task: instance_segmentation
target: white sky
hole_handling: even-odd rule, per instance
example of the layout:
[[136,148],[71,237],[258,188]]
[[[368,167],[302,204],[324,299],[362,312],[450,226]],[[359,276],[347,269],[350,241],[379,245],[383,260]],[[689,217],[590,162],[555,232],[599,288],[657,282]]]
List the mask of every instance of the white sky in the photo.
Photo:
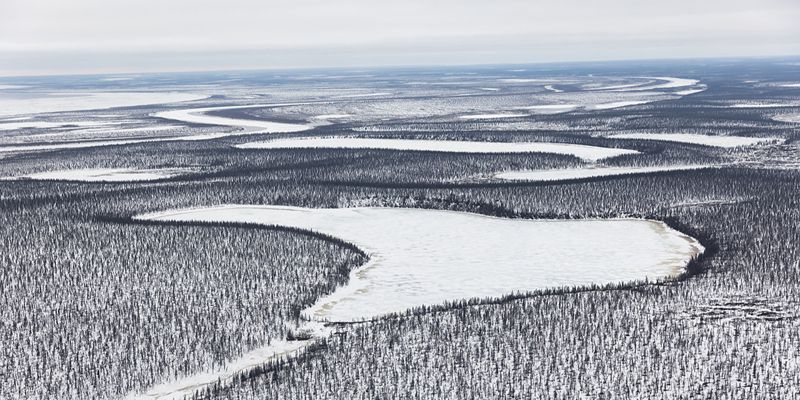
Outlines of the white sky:
[[794,55],[800,52],[800,0],[675,0],[669,1],[625,0],[603,1],[581,0],[532,1],[510,0],[412,0],[394,1],[368,0],[222,0],[0,0],[0,75],[94,72],[119,72],[253,68],[537,62],[611,59],[692,57],[703,56]]

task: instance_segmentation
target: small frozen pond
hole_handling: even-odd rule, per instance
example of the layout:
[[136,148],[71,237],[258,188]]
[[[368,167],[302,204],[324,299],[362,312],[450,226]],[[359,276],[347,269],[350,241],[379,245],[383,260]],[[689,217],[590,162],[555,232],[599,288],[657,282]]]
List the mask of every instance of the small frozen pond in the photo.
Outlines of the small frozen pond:
[[597,177],[661,172],[703,169],[713,167],[708,165],[679,165],[675,166],[632,167],[604,167],[582,168],[574,168],[539,170],[530,170],[508,171],[502,172],[495,175],[496,178],[507,180],[528,181],[554,181],[571,180]]
[[498,218],[469,213],[418,209],[378,208],[316,209],[274,206],[220,206],[149,214],[139,218],[154,220],[242,222],[293,227],[324,233],[351,242],[369,254],[370,262],[352,273],[348,284],[303,312],[316,320],[347,321],[366,319],[423,305],[434,305],[460,299],[497,297],[512,293],[567,286],[577,286],[669,277],[680,273],[690,259],[702,251],[702,246],[692,238],[671,229],[661,222],[631,219],[597,220],[539,220]]
[[292,138],[246,143],[235,147],[243,149],[282,149],[315,148],[379,149],[407,151],[423,151],[469,153],[547,153],[571,155],[587,160],[593,161],[625,154],[638,154],[636,150],[561,143],[531,142],[491,142],[436,140],[390,139],[372,138],[330,137],[307,137],[296,139]]
[[608,138],[619,139],[629,139],[648,140],[669,141],[703,145],[708,146],[728,148],[748,146],[771,142],[781,141],[783,139],[777,138],[767,138],[734,136],[715,136],[696,134],[657,134],[633,133],[631,134],[617,134],[608,136]]

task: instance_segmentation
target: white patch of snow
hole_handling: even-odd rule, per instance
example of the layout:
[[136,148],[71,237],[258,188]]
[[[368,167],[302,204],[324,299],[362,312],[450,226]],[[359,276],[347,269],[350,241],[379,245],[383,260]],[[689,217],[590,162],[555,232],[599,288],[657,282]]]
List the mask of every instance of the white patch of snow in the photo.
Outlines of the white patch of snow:
[[512,118],[525,117],[529,114],[499,113],[495,113],[493,114],[481,114],[465,115],[459,116],[460,119],[471,120],[494,119]]
[[629,106],[644,104],[652,102],[652,100],[639,100],[635,101],[621,101],[597,104],[587,107],[587,109],[592,110],[602,110],[619,108]]
[[353,116],[350,114],[325,114],[323,115],[319,115],[311,117],[313,119],[323,119],[321,120],[333,119],[348,118]]
[[800,123],[800,114],[781,114],[773,116],[772,115],[772,119],[776,121],[782,122],[795,123]]
[[715,136],[696,134],[652,134],[632,133],[630,134],[617,134],[608,136],[609,138],[618,139],[629,139],[650,140],[669,141],[687,143],[718,147],[728,148],[757,145],[762,143],[775,142],[783,140],[779,138],[765,138],[753,137],[731,136]]
[[467,141],[392,139],[333,137],[333,138],[309,137],[305,138],[293,138],[247,143],[235,146],[242,149],[283,149],[326,148],[369,149],[381,149],[407,151],[424,151],[470,153],[548,153],[572,155],[584,159],[592,161],[625,154],[637,154],[638,152],[634,150],[583,145],[562,143],[530,142],[489,142]]
[[563,90],[555,88],[553,85],[547,85],[543,87],[545,88],[545,89],[556,93],[560,93],[564,92]]
[[739,103],[735,104],[732,104],[727,107],[734,108],[777,108],[792,107],[796,107],[800,106],[800,105],[796,104],[786,103]]
[[58,128],[71,126],[82,127],[110,125],[114,125],[118,122],[92,121],[34,121],[24,120],[24,122],[9,122],[11,123],[0,122],[0,131],[23,129],[27,128],[44,129]]
[[216,125],[228,126],[248,129],[248,133],[279,133],[303,131],[313,127],[308,124],[300,124],[276,122],[264,120],[231,118],[218,116],[207,115],[206,113],[214,111],[267,107],[283,106],[288,105],[297,105],[301,103],[296,103],[292,104],[275,104],[232,106],[225,106],[172,110],[155,113],[154,116],[156,117],[190,123]]
[[494,175],[497,178],[506,180],[527,181],[563,181],[596,177],[650,173],[669,171],[679,171],[711,168],[714,166],[708,165],[679,165],[677,166],[630,167],[599,167],[534,170],[505,171]]
[[523,107],[523,109],[532,111],[538,114],[555,114],[567,112],[577,109],[578,105],[572,104],[550,104],[548,105],[538,105]]

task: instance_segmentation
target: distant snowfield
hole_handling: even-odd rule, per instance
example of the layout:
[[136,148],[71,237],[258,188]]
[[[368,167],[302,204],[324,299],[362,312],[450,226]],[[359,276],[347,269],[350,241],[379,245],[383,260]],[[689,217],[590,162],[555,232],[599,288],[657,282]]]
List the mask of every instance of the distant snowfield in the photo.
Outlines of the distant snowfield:
[[36,173],[19,177],[15,179],[52,180],[57,180],[83,182],[124,182],[149,181],[174,177],[194,171],[186,168],[158,169],[105,168],[98,168],[96,169],[76,169],[51,171]]
[[530,142],[489,142],[467,141],[393,139],[332,137],[327,138],[317,137],[305,137],[273,140],[247,143],[235,146],[241,149],[287,149],[310,148],[377,149],[408,151],[423,151],[469,153],[547,153],[571,155],[587,160],[594,161],[626,154],[639,154],[634,150],[562,143]]
[[146,220],[238,222],[285,226],[315,231],[334,236],[354,244],[370,254],[370,262],[352,273],[348,285],[321,299],[303,313],[308,317],[329,321],[354,321],[406,310],[413,307],[475,297],[488,298],[518,292],[565,286],[579,286],[675,276],[681,272],[689,260],[704,249],[696,240],[671,229],[659,222],[629,219],[601,220],[538,220],[495,218],[471,213],[416,209],[382,208],[315,209],[277,206],[219,206],[210,208],[169,211],[139,216]]
[[764,138],[736,136],[715,136],[696,134],[649,134],[633,133],[631,134],[618,134],[607,136],[608,138],[617,139],[629,139],[648,140],[669,141],[703,145],[708,146],[728,148],[750,146],[765,143],[782,141],[784,139],[776,138]]
[[[680,88],[697,85],[700,81],[696,79],[669,77],[640,77],[643,79],[648,79],[647,82],[624,84],[609,86],[583,89],[590,91],[611,91],[624,92],[643,91],[663,89],[669,89]],[[659,81],[662,83],[655,83],[652,81]]]
[[640,174],[673,171],[680,171],[712,168],[715,166],[709,165],[680,165],[676,166],[633,167],[605,167],[583,168],[549,169],[551,170],[529,170],[507,171],[496,174],[495,178],[507,180],[524,181],[562,181],[598,177],[623,175],[632,174]]
[[86,110],[103,109],[118,107],[128,107],[155,104],[164,104],[197,100],[207,98],[207,95],[181,92],[89,92],[85,93],[45,93],[38,97],[6,97],[0,96],[0,116]]

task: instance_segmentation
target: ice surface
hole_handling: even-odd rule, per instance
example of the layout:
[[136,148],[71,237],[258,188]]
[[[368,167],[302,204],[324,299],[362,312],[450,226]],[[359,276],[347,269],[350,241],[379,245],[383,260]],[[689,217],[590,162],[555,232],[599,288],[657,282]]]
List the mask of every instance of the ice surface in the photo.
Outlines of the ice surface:
[[313,126],[309,124],[301,124],[274,122],[266,120],[246,119],[231,118],[218,116],[207,115],[206,113],[214,111],[253,108],[272,106],[278,106],[273,104],[267,104],[265,105],[225,106],[172,110],[155,113],[154,116],[167,119],[190,123],[216,125],[244,128],[250,130],[250,133],[280,133],[301,131],[311,129]]
[[529,110],[535,113],[540,114],[554,114],[567,112],[575,109],[579,106],[575,104],[549,104],[545,105],[537,105],[524,107],[524,109]]
[[152,104],[160,104],[180,102],[202,99],[209,96],[200,94],[177,92],[88,92],[84,93],[45,93],[35,97],[0,96],[0,116],[85,110],[103,109],[115,107],[128,107]]
[[696,134],[654,134],[632,133],[630,134],[616,134],[607,137],[617,139],[629,139],[652,140],[669,141],[696,144],[709,146],[729,148],[736,147],[757,145],[762,143],[782,141],[778,138],[765,138],[753,137],[731,136],[715,136]]
[[495,175],[496,178],[507,180],[534,181],[553,181],[570,180],[595,177],[648,173],[668,171],[672,171],[693,170],[714,167],[710,165],[679,165],[675,166],[633,167],[605,167],[583,168],[575,168],[540,170],[530,170],[508,171],[502,172]]
[[511,113],[494,113],[492,114],[476,114],[459,116],[459,118],[467,120],[472,120],[493,119],[512,118],[525,117],[529,114]]
[[564,154],[571,155],[584,159],[594,161],[605,158],[626,154],[634,154],[639,153],[634,150],[562,143],[528,142],[488,142],[466,141],[430,140],[359,138],[336,137],[332,138],[312,137],[295,139],[291,138],[247,143],[235,147],[245,149],[276,149],[299,148],[339,148],[362,149],[380,149],[408,151],[426,151],[472,153],[526,153],[530,152]]
[[331,321],[349,321],[366,319],[424,305],[433,305],[460,299],[497,297],[512,293],[567,286],[579,286],[668,277],[680,273],[690,259],[703,249],[694,239],[670,229],[660,222],[630,219],[602,220],[539,220],[498,218],[469,213],[418,209],[378,208],[315,209],[275,206],[219,206],[207,208],[157,213],[140,217],[152,220],[243,222],[294,227],[328,234],[355,244],[370,255],[370,262],[352,273],[348,284],[318,301],[303,313],[309,317]]
[[592,110],[602,110],[618,108],[629,106],[649,103],[656,100],[637,100],[633,101],[620,101],[598,104],[587,107],[587,109]]
[[185,168],[159,169],[142,169],[120,168],[97,168],[95,169],[79,169],[61,170],[42,172],[23,176],[18,178],[41,180],[58,180],[88,182],[114,182],[137,181],[148,181],[162,179],[176,176],[193,171]]

